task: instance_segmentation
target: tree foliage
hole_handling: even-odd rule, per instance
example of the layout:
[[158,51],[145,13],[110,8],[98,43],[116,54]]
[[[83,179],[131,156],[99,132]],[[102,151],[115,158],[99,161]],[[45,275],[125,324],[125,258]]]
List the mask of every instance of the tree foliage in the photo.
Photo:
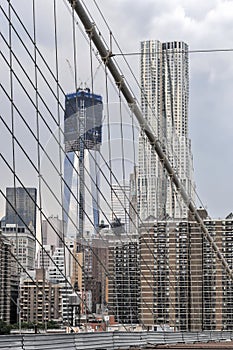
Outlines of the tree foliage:
[[11,330],[11,326],[7,324],[7,323],[2,320],[0,320],[0,335],[9,334]]

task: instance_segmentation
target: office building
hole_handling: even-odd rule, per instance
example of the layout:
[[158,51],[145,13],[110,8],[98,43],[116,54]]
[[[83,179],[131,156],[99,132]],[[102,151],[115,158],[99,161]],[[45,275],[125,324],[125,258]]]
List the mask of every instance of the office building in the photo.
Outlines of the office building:
[[19,266],[19,271],[24,269],[29,270],[35,269],[36,242],[35,235],[33,226],[29,224],[28,228],[24,226],[19,226],[15,224],[8,224],[2,227],[2,231],[6,238],[10,241],[13,246],[13,250],[12,252],[17,260],[21,266]]
[[[165,43],[152,40],[141,42],[141,105],[144,116],[150,125],[164,152],[170,161],[187,193],[192,201],[194,198],[194,192],[193,169],[191,147],[191,143],[188,137],[188,112],[189,90],[189,75],[188,48],[187,44],[178,41]],[[182,202],[180,195],[173,191],[173,186],[156,153],[151,148],[146,136],[144,134],[139,136],[139,159],[137,196],[138,202],[138,211],[140,220],[144,220],[151,215],[161,220],[168,217],[173,218],[182,218],[187,217],[187,208]]]
[[51,262],[51,257],[53,256],[55,249],[56,248],[52,245],[43,245],[43,249],[41,246],[38,250],[37,253],[36,264],[36,268],[44,268],[47,272]]
[[129,233],[129,207],[130,209],[129,203],[129,199],[130,189],[129,184],[125,183],[126,184],[112,184],[112,189],[111,187],[112,195],[112,218],[115,222],[118,221],[123,225],[124,225],[124,230]]
[[[66,155],[64,163],[64,178],[65,182],[64,195],[64,207],[63,216],[65,223],[65,231],[67,235],[79,238],[82,236],[85,229],[85,213],[89,208],[85,205],[88,193],[87,188],[90,189],[89,197],[91,196],[89,205],[92,209],[90,214],[93,218],[94,228],[92,226],[92,231],[97,230],[99,223],[99,195],[98,191],[99,185],[99,172],[97,167],[99,154],[98,154],[102,140],[102,109],[103,111],[102,97],[91,93],[89,89],[78,89],[76,93],[67,94],[65,100],[64,133]],[[89,164],[86,160],[89,159]]]
[[63,221],[58,218],[58,216],[51,216],[46,219],[42,221],[42,239],[43,245],[50,245],[56,247],[61,247],[62,245],[62,240],[64,240],[64,228]]
[[47,269],[48,273],[48,280],[53,283],[64,283],[66,282],[66,278],[70,279],[74,279],[74,274],[75,274],[74,270],[75,260],[75,253],[76,245],[73,239],[66,238],[65,241],[65,247],[57,247],[51,251],[52,255],[51,254],[51,259],[49,259],[49,265]]
[[16,188],[6,188],[6,206],[5,225],[13,225],[11,224],[17,225],[21,227],[27,227],[31,224],[36,233],[36,208],[37,192],[36,188],[24,188],[18,187]]

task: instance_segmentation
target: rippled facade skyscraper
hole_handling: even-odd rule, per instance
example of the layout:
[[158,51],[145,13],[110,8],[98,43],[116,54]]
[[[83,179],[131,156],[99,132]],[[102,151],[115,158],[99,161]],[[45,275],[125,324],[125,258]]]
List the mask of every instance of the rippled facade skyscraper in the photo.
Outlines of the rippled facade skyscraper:
[[[194,200],[195,186],[193,178],[193,159],[191,149],[191,142],[188,135],[188,115],[189,93],[189,67],[188,46],[185,42],[178,41],[162,43],[155,40],[150,40],[141,42],[141,103],[144,116],[152,127],[157,138],[163,150],[174,168],[191,200]],[[174,189],[170,179],[163,168],[157,154],[153,151],[146,137],[142,134],[139,138],[139,155],[138,188],[137,194],[138,200],[138,211],[142,221],[151,215],[158,219],[187,217],[187,209],[180,196]]]

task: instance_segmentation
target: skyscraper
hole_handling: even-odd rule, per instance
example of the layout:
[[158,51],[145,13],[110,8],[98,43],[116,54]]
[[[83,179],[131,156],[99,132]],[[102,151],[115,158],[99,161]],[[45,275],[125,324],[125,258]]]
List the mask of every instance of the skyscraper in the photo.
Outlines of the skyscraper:
[[64,165],[64,178],[65,182],[64,195],[64,213],[63,217],[65,222],[66,229],[66,233],[70,235],[82,235],[84,227],[85,213],[85,208],[86,180],[85,176],[87,172],[88,165],[85,161],[85,156],[88,155],[89,161],[89,179],[91,183],[92,205],[94,227],[98,227],[99,222],[98,195],[99,179],[96,163],[98,163],[98,153],[102,140],[102,97],[91,93],[89,89],[78,89],[77,92],[66,95],[65,104],[65,114],[64,118],[65,122],[64,129],[66,155]]
[[46,219],[48,220],[42,220],[42,231],[43,245],[51,245],[55,247],[61,247],[62,245],[62,239],[64,239],[63,234],[63,224],[62,220],[59,219],[58,216],[51,216]]
[[34,232],[36,232],[36,204],[37,192],[36,188],[26,188],[19,187],[15,188],[6,188],[6,210],[5,223],[6,225],[10,224],[17,225],[21,227],[29,227],[29,225],[32,225],[34,229]]
[[[152,40],[150,41],[145,41],[141,43],[141,102],[143,114],[153,129],[155,134],[161,145],[164,152],[170,161],[173,167],[176,171],[186,191],[192,200],[194,199],[194,192],[193,169],[191,147],[191,143],[188,137],[188,113],[189,91],[189,79],[188,46],[183,42],[178,41],[163,43]],[[162,166],[156,154],[151,148],[145,135],[140,135],[139,140],[138,211],[141,219],[143,220],[152,215],[160,219],[171,217],[172,218],[187,217],[187,210],[178,194],[174,194],[173,187],[169,178]]]
[[121,220],[118,222],[124,225],[124,227],[125,231],[128,232],[129,230],[129,190],[130,190],[129,186],[126,182],[125,184],[112,184],[112,200],[113,220]]

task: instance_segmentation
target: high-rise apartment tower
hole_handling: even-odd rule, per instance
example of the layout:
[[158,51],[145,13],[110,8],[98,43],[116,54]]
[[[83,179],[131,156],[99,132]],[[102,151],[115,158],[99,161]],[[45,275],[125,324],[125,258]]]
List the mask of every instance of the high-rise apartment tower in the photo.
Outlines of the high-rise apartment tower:
[[[186,191],[193,201],[194,198],[193,163],[191,149],[191,143],[188,137],[188,113],[189,91],[189,77],[188,46],[183,42],[178,41],[163,43],[157,41],[152,40],[141,42],[141,102],[143,114],[153,129],[156,136],[159,141],[164,152],[170,161]],[[173,191],[173,186],[169,177],[163,168],[157,156],[151,147],[145,135],[140,135],[139,140],[139,147],[138,200],[138,211],[142,221],[151,215],[159,219],[169,218],[180,218],[187,217],[187,210],[180,196]]]

